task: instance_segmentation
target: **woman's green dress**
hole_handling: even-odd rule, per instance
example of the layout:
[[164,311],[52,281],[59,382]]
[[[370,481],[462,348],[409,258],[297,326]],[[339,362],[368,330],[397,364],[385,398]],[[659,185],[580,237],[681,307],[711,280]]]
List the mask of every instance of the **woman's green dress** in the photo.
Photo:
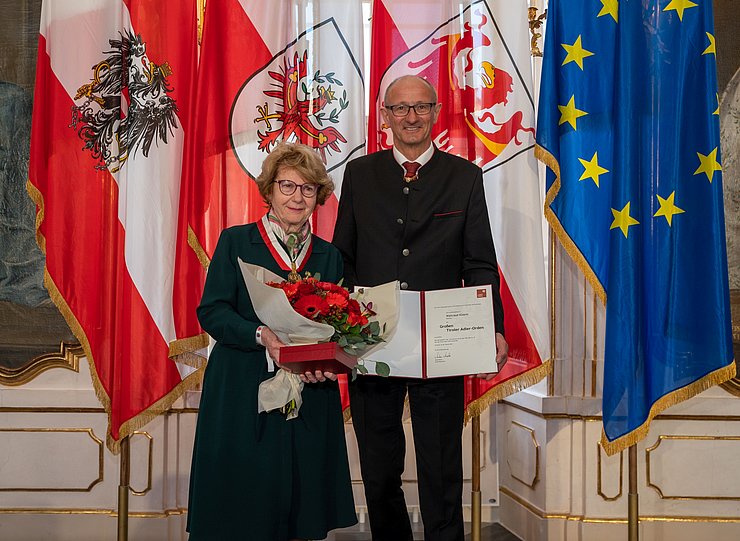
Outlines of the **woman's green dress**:
[[[191,541],[214,540],[284,541],[292,538],[323,539],[330,530],[355,524],[356,520],[345,444],[340,395],[336,382],[305,384],[303,392],[303,404],[296,419],[288,420],[279,412],[257,414],[258,383],[273,376],[267,369],[265,348],[255,343],[255,332],[260,323],[254,311],[236,259],[262,266],[283,277],[287,276],[270,253],[255,223],[229,228],[223,231],[211,262],[198,315],[201,325],[216,341],[206,369],[196,432],[190,482],[188,526]],[[332,245],[313,235],[311,251],[301,272],[320,273],[323,280],[337,283],[342,275],[342,256]]]

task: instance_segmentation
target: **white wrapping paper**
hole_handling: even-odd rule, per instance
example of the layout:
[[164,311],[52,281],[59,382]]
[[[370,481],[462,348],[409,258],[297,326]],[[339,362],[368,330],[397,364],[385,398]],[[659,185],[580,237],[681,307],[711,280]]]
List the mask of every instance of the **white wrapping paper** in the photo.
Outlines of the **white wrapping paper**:
[[334,335],[334,328],[329,325],[310,320],[297,313],[291,305],[285,293],[282,289],[266,285],[265,282],[284,282],[283,278],[262,267],[244,262],[238,258],[239,265],[255,311],[260,320],[274,332],[284,344],[315,343],[328,340]]
[[296,406],[286,416],[286,420],[292,419],[298,416],[298,412],[302,404],[302,391],[304,384],[297,375],[284,370],[279,370],[274,377],[264,381],[260,384],[258,392],[258,413],[271,411],[279,409],[294,400]]
[[[296,312],[282,289],[269,286],[265,282],[282,282],[283,278],[262,267],[237,259],[255,311],[260,320],[275,333],[280,340],[287,345],[309,344],[328,341],[336,330],[330,325],[308,319]],[[258,412],[269,411],[281,408],[292,400],[296,400],[296,409],[288,415],[288,419],[296,417],[302,401],[301,394],[304,385],[299,376],[280,369],[274,377],[264,381],[260,385],[258,395]],[[374,287],[359,288],[350,296],[362,304],[372,303],[372,310],[378,314],[372,318],[380,323],[381,338],[393,333],[398,321],[398,298],[399,286],[397,281]],[[269,370],[274,371],[274,362],[266,352]],[[379,345],[375,344],[363,352],[363,357]]]

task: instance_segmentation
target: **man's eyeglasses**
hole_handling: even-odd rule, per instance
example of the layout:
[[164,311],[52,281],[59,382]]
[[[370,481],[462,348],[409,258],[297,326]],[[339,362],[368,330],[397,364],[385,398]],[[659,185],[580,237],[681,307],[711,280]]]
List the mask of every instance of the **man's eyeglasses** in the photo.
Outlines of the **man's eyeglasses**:
[[397,105],[385,105],[385,109],[389,110],[394,116],[399,118],[407,116],[412,108],[416,115],[421,115],[419,116],[427,115],[431,112],[436,103],[418,103],[414,105],[399,104]]
[[282,194],[288,196],[293,194],[299,186],[301,192],[304,197],[309,198],[315,197],[318,191],[319,187],[317,184],[310,183],[306,183],[299,185],[290,180],[277,180],[276,182]]

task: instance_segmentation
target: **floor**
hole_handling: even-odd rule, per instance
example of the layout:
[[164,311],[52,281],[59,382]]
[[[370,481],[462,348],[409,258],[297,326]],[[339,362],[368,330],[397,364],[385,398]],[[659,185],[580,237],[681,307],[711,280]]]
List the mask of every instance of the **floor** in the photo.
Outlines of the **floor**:
[[[371,541],[368,524],[359,524],[353,527],[335,531],[332,536],[329,537],[327,541]],[[497,523],[491,524],[483,524],[481,530],[481,541],[521,541],[518,537],[513,534]],[[414,541],[423,540],[423,531],[420,523],[414,523]],[[470,524],[466,524],[466,532],[465,541],[471,540],[470,529]]]

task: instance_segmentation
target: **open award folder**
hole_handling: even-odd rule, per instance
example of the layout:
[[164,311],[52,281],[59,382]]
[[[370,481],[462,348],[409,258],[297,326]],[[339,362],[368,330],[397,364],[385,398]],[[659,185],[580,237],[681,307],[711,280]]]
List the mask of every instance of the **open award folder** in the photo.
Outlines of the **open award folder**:
[[[394,331],[387,337],[386,341],[361,358],[371,375],[376,373],[373,365],[380,362],[385,363],[390,367],[389,377],[431,378],[497,372],[496,348],[492,292],[490,284],[451,289],[421,292],[400,291],[398,321]],[[369,297],[372,297],[372,288],[368,288]]]

